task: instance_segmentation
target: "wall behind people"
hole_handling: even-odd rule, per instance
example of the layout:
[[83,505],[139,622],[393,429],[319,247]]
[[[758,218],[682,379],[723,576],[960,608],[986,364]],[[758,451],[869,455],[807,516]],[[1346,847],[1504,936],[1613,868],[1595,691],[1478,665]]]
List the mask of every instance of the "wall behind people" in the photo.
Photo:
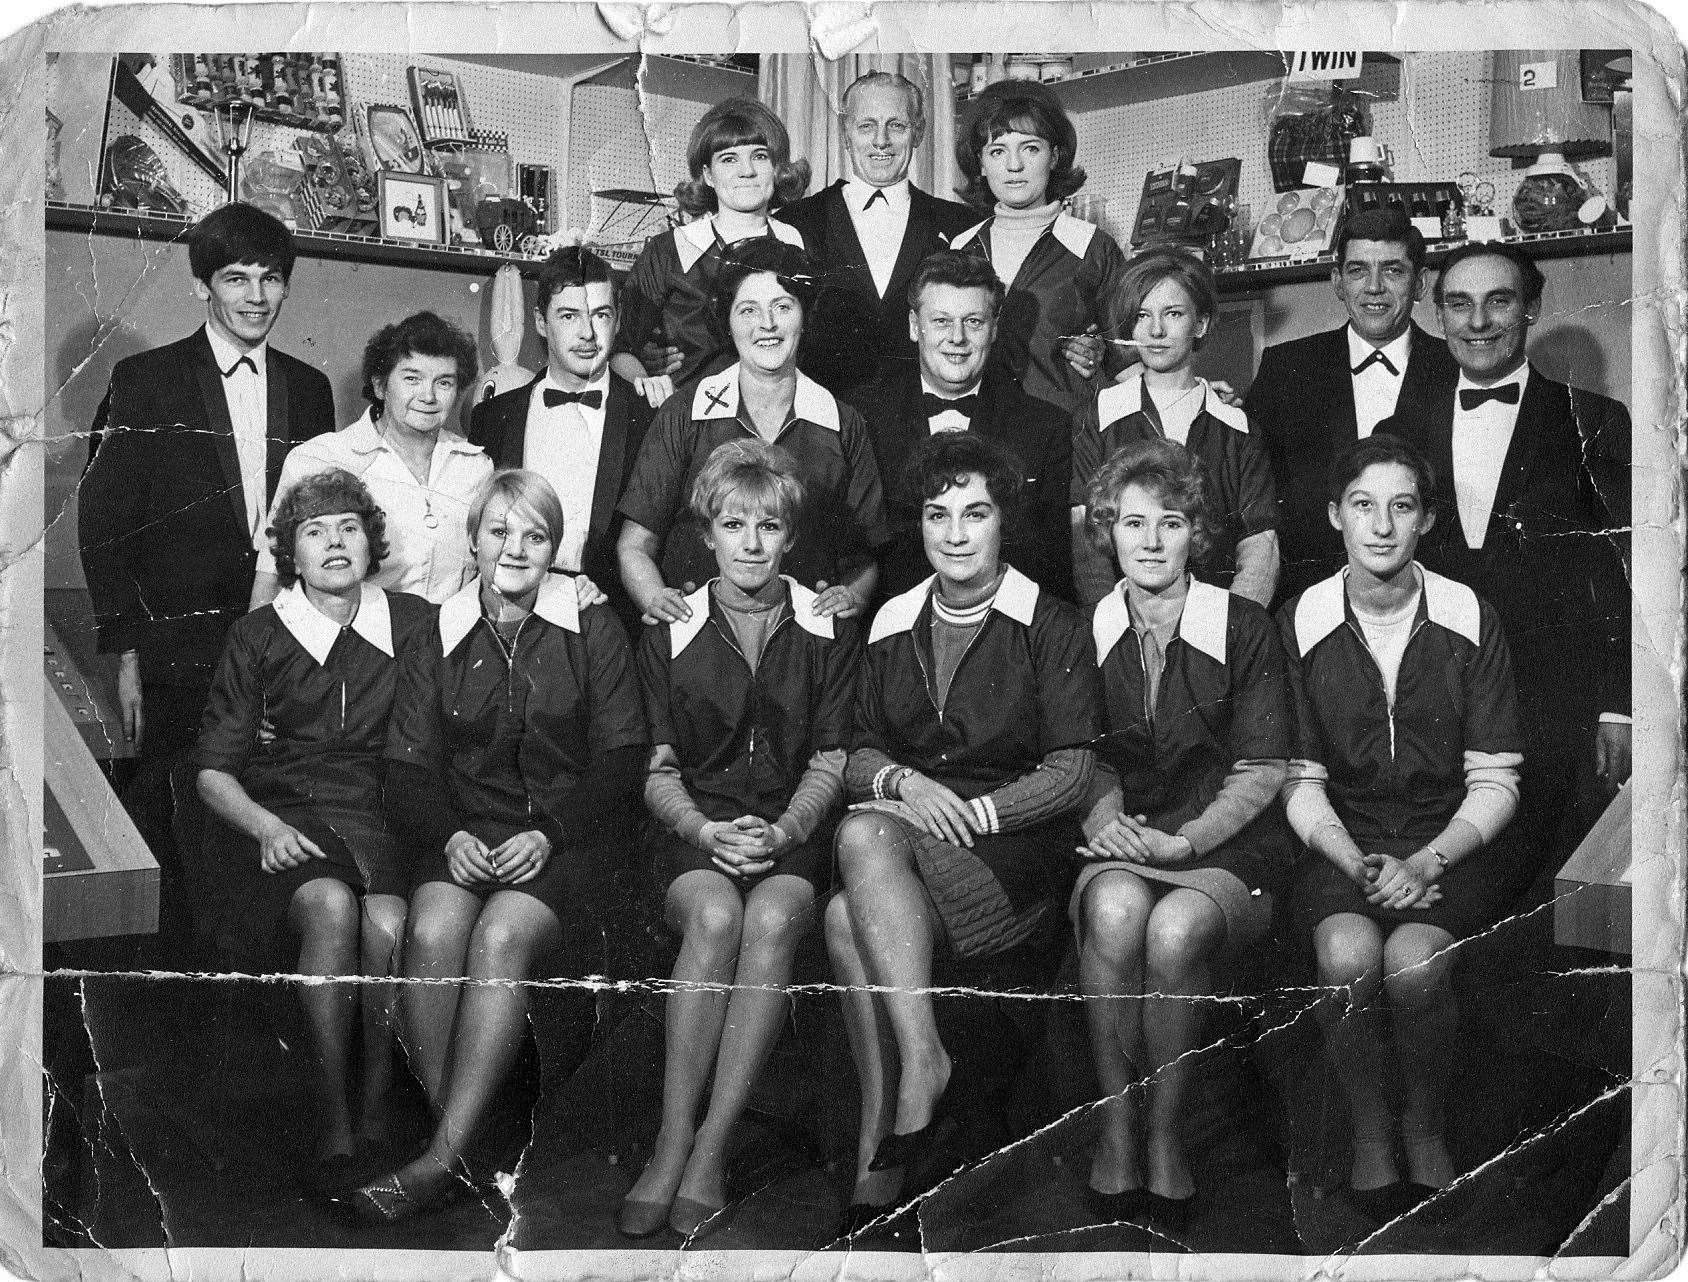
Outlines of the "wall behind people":
[[[185,336],[204,321],[204,305],[195,298],[186,245],[138,244],[131,239],[48,229],[45,244],[47,298],[61,301],[46,311],[47,394],[44,433],[48,441],[46,492],[46,588],[82,588],[74,494],[87,457],[87,433],[117,360]],[[365,343],[377,329],[423,308],[432,309],[477,337],[483,369],[495,362],[487,324],[491,277],[402,267],[299,257],[293,273],[290,292],[272,339],[277,347],[323,370],[331,380],[340,427],[362,411],[361,364]],[[543,342],[528,328],[519,362],[530,370],[544,367]],[[533,285],[524,287],[531,311]]]

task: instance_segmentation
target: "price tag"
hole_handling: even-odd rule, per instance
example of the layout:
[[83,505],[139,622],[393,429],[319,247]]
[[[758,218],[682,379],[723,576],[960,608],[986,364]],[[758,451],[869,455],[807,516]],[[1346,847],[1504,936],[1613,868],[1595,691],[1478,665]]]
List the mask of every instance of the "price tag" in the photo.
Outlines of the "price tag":
[[1319,161],[1307,161],[1304,168],[1303,186],[1328,188],[1337,186],[1341,179],[1341,169],[1335,165]]
[[1519,90],[1551,89],[1557,87],[1557,63],[1553,61],[1522,64],[1519,70]]

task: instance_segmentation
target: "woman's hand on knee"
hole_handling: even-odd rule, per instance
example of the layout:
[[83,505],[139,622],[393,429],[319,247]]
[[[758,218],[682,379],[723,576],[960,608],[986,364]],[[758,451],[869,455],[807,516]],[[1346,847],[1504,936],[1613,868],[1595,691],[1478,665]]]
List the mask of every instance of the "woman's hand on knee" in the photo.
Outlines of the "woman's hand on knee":
[[920,823],[929,834],[955,845],[970,848],[973,844],[973,816],[968,806],[953,790],[917,772],[904,777],[898,789],[899,799],[912,810]]
[[550,839],[539,830],[529,830],[515,834],[490,852],[489,858],[497,879],[507,885],[520,885],[537,877],[547,862],[552,849]]
[[465,886],[497,880],[489,849],[480,839],[465,831],[459,830],[446,843],[445,852],[448,871],[457,884]]
[[1137,864],[1148,863],[1147,851],[1136,831],[1136,825],[1126,816],[1122,814],[1114,817],[1095,834],[1086,845],[1076,848],[1079,854],[1089,859],[1106,860],[1119,860]]
[[313,842],[292,826],[272,816],[273,822],[259,838],[261,868],[267,873],[273,874],[303,865],[313,858],[326,858],[324,852]]

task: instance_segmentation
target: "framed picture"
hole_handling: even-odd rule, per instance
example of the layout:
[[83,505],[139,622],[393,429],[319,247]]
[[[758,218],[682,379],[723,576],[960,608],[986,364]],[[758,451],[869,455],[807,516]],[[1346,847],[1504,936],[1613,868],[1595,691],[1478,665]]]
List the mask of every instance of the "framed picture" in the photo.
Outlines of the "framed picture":
[[416,126],[408,111],[404,107],[388,104],[376,104],[367,106],[364,118],[364,135],[370,169],[415,174],[430,174],[432,167]]
[[380,235],[386,239],[405,242],[444,245],[447,241],[444,180],[435,176],[398,173],[383,170],[377,176],[378,206]]

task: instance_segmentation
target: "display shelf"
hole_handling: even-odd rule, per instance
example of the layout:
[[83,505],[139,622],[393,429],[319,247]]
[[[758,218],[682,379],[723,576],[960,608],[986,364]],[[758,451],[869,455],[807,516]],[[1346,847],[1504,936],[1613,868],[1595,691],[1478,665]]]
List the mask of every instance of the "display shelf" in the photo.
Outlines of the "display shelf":
[[642,84],[645,92],[653,96],[681,99],[710,106],[726,98],[737,96],[755,97],[757,92],[757,73],[745,67],[723,64],[677,55],[648,54],[630,56],[614,66],[584,81],[583,85],[604,86],[632,90]]

